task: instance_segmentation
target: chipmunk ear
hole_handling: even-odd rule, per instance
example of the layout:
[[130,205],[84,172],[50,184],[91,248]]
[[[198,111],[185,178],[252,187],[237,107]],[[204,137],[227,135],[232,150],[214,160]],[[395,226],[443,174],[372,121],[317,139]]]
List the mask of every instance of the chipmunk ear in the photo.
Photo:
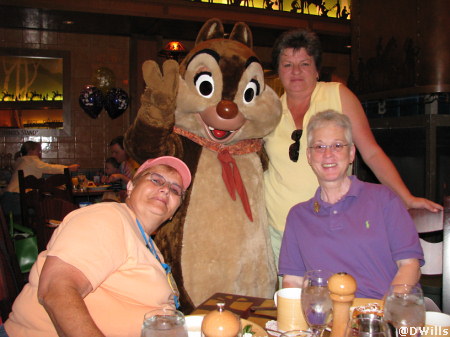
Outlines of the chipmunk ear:
[[213,18],[205,22],[205,23],[198,34],[195,44],[196,45],[202,42],[207,40],[219,38],[223,38],[224,36],[224,28],[222,23],[220,19],[214,18]]
[[237,22],[234,26],[232,31],[230,35],[230,40],[235,40],[242,43],[246,45],[251,49],[252,49],[253,45],[253,40],[251,31],[247,24],[243,22]]

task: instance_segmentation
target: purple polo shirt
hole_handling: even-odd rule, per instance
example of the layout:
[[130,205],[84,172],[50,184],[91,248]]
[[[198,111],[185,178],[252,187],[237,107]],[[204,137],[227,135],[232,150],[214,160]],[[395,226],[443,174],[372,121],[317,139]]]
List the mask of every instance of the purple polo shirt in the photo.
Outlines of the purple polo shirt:
[[293,206],[288,215],[280,253],[279,266],[279,274],[302,276],[307,270],[324,269],[333,272],[347,272],[356,279],[358,287],[356,294],[357,297],[382,299],[398,270],[396,261],[409,258],[419,259],[420,265],[424,264],[423,253],[414,224],[401,200],[389,189],[382,185],[363,182],[351,175],[351,186],[347,194],[335,204],[326,203],[320,199],[320,186],[311,200]]

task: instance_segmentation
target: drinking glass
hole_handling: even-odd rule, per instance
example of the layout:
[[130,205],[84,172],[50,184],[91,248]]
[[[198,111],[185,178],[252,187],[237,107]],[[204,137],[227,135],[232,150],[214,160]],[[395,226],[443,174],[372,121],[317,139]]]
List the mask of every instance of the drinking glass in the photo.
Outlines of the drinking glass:
[[417,336],[418,328],[425,326],[425,307],[423,293],[420,287],[415,285],[397,284],[399,285],[391,285],[391,286],[386,297],[384,308],[384,317],[388,324],[394,336],[396,336],[395,332],[401,328],[403,336]]
[[355,318],[351,318],[347,326],[345,337],[391,337],[390,331],[388,326],[385,320],[381,317],[377,315],[373,314],[361,314]]
[[141,337],[188,337],[187,330],[185,324],[185,318],[182,312],[169,308],[163,308],[161,309],[154,310],[145,314],[143,323],[141,331]]
[[81,189],[83,189],[85,184],[86,178],[87,177],[83,174],[79,174],[78,176],[78,180],[80,188]]
[[301,304],[304,316],[312,331],[314,336],[321,336],[322,332],[329,322],[331,318],[332,304],[328,288],[328,279],[334,274],[324,270],[312,270],[305,273],[303,281],[303,286],[301,300]]
[[76,189],[78,189],[79,185],[79,180],[77,176],[75,177],[73,177],[71,178],[74,191]]

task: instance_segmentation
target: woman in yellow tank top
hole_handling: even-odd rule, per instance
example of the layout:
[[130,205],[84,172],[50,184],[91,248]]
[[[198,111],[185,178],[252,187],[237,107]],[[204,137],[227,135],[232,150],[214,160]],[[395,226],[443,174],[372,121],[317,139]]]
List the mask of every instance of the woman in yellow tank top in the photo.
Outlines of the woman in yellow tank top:
[[380,182],[389,187],[398,194],[408,208],[425,208],[432,211],[439,211],[443,207],[427,199],[412,196],[392,162],[377,143],[372,133],[364,111],[358,99],[345,85],[335,82],[319,82],[319,74],[322,52],[320,41],[315,33],[302,29],[296,29],[282,34],[275,43],[272,54],[273,66],[277,71],[285,92],[281,97],[283,109],[281,121],[275,130],[265,138],[265,147],[270,159],[269,167],[265,174],[265,194],[273,248],[277,261],[287,214],[291,207],[312,197],[319,184],[306,159],[306,127],[311,116],[318,112],[331,109],[345,114],[351,119],[354,142],[364,161],[374,173]]

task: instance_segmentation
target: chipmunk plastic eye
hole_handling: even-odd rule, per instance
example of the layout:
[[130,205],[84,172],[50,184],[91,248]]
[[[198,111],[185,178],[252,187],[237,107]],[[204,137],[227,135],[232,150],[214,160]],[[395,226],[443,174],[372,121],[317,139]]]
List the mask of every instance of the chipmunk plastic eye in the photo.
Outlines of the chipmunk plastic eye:
[[210,98],[213,95],[214,91],[214,81],[210,72],[201,72],[196,75],[194,79],[194,83],[196,87],[196,88],[200,95],[206,98]]
[[254,98],[260,94],[260,86],[258,81],[253,79],[247,85],[244,91],[243,98],[245,103],[251,103],[254,99]]

